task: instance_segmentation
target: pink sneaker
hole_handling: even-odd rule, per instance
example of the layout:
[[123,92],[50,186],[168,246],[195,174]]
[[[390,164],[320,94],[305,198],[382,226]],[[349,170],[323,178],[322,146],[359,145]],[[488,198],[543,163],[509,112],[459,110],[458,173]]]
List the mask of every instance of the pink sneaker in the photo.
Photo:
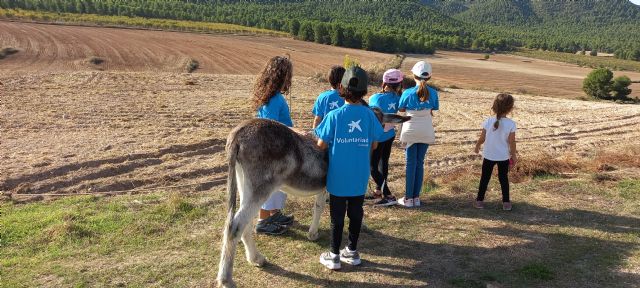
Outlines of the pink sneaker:
[[398,199],[398,203],[403,206],[409,208],[414,206],[414,204],[413,199],[406,199],[405,197],[401,197],[403,198]]
[[413,206],[416,207],[420,207],[421,205],[421,203],[420,198],[416,197],[417,198],[413,198]]
[[473,207],[479,209],[484,209],[484,206],[483,201],[476,201],[473,203]]
[[512,206],[511,202],[503,202],[503,210],[506,211],[510,211],[512,210]]

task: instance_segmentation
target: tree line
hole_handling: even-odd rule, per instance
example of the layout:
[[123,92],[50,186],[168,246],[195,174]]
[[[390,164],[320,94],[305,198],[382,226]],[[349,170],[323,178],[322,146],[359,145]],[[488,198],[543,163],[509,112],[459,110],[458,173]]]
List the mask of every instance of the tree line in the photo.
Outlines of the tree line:
[[[593,39],[575,31],[576,27],[557,27],[520,25],[502,26],[480,25],[451,18],[417,1],[396,0],[382,1],[359,1],[355,0],[333,1],[301,1],[281,0],[277,1],[181,0],[0,0],[0,7],[54,12],[79,13],[226,23],[286,32],[298,39],[325,44],[384,52],[432,53],[437,49],[458,49],[480,51],[508,51],[520,47],[572,53],[583,50],[598,50],[606,52],[615,52],[616,58],[640,60],[640,40],[634,43],[635,37],[619,37],[621,41],[613,42],[609,38]],[[607,34],[618,35],[623,32],[606,26],[601,30]]]

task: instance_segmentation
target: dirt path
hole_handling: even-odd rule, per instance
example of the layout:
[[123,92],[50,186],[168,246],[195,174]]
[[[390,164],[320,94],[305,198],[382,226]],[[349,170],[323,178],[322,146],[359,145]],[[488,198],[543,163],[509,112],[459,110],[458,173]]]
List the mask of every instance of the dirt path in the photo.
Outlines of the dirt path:
[[[253,76],[124,72],[76,72],[72,73],[48,73],[15,77],[0,77],[4,84],[0,115],[0,167],[0,190],[28,193],[52,193],[99,192],[208,182],[189,188],[195,190],[222,189],[226,175],[224,144],[228,131],[242,120],[252,117],[248,100]],[[640,107],[528,96],[517,96],[516,110],[513,117],[518,123],[519,150],[524,154],[544,152],[554,155],[568,152],[591,153],[612,145],[640,143]],[[436,174],[479,163],[480,158],[472,153],[473,143],[478,135],[480,124],[488,114],[495,93],[453,89],[441,94],[441,111],[434,117],[439,144],[430,147],[428,159],[430,173]],[[292,114],[297,127],[311,127],[311,107],[316,96],[327,87],[308,78],[298,76],[293,84]],[[404,187],[404,153],[398,146],[392,152],[391,186],[396,192]],[[195,81],[196,85],[185,85],[187,80]]]

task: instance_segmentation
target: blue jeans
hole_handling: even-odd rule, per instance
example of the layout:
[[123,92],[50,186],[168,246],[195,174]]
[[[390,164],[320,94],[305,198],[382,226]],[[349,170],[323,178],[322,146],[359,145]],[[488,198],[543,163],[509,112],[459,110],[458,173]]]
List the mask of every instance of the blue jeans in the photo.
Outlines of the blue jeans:
[[424,174],[424,162],[426,154],[428,148],[428,144],[420,143],[415,143],[406,149],[406,184],[405,199],[415,198],[419,197],[421,191]]

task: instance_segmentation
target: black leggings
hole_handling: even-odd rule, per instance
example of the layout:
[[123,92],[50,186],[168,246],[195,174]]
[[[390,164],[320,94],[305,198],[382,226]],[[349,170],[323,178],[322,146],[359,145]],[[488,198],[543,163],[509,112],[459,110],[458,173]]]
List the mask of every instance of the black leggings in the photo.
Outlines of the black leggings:
[[501,186],[502,194],[502,202],[510,202],[509,193],[509,183],[508,178],[509,164],[509,160],[501,161],[495,161],[484,159],[482,166],[482,174],[481,176],[478,194],[476,200],[479,201],[484,201],[485,194],[487,190],[488,185],[492,175],[493,168],[497,163],[498,169],[498,173],[499,181]]
[[372,153],[371,158],[370,169],[371,175],[376,185],[376,190],[382,190],[384,196],[390,196],[391,193],[388,187],[388,179],[387,181],[389,166],[389,161],[391,150],[395,137],[394,137],[384,142],[379,142],[377,147]]
[[345,211],[350,220],[348,240],[349,239],[348,247],[352,251],[356,250],[363,217],[363,211],[364,195],[361,196],[345,197],[330,195],[329,202],[330,206],[331,228],[331,252],[337,254],[339,253],[344,225]]

